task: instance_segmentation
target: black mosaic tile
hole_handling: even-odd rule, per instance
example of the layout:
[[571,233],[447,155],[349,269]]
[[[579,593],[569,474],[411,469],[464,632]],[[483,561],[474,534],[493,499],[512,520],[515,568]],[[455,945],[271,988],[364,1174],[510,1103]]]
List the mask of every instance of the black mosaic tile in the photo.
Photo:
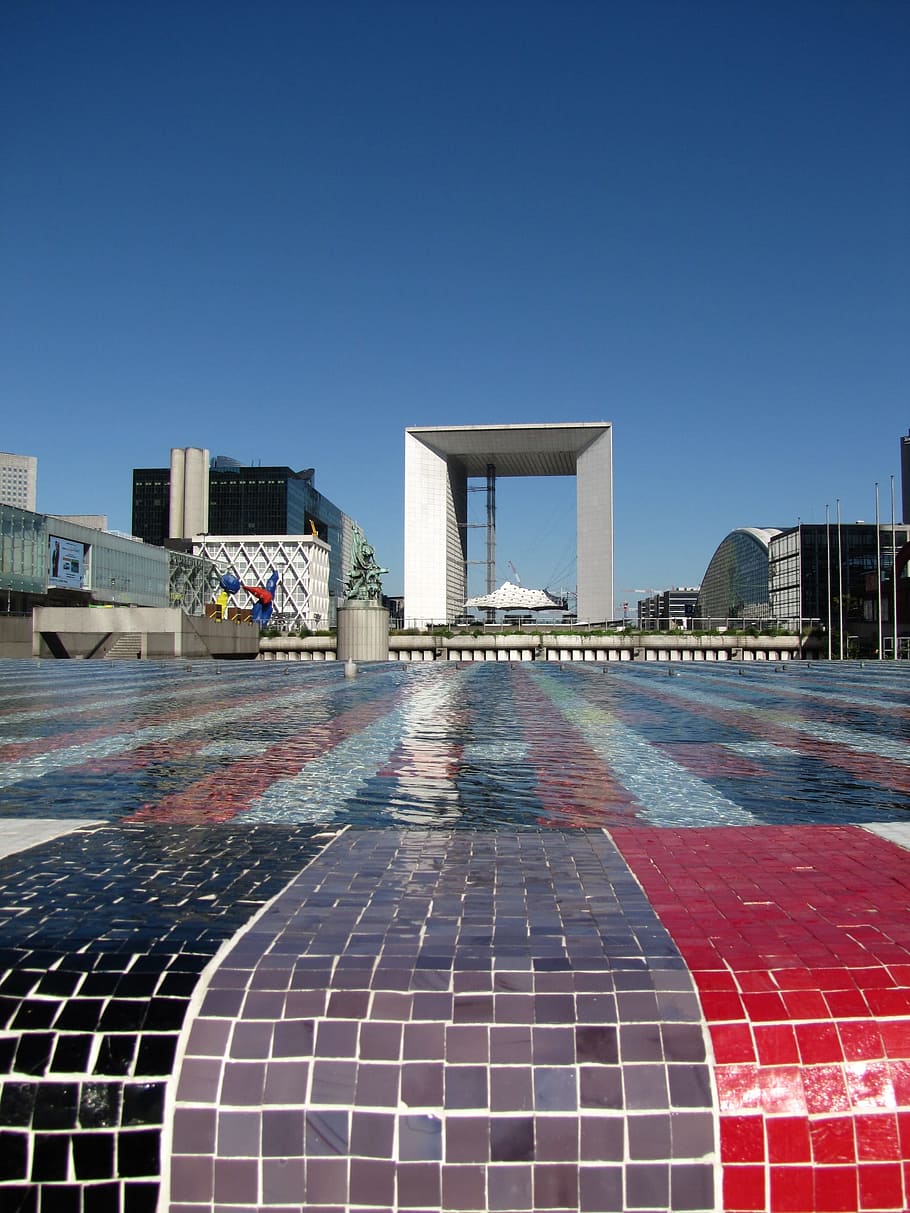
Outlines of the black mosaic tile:
[[88,1065],[94,1038],[88,1033],[76,1035],[63,1035],[58,1037],[49,1069],[53,1073],[84,1073]]
[[84,1128],[97,1128],[114,1126],[119,1123],[123,1088],[120,1084],[107,1082],[84,1082],[81,1088],[80,1101],[78,1113],[78,1124]]
[[65,1134],[36,1133],[33,1138],[32,1153],[31,1180],[35,1183],[42,1183],[64,1181],[68,1178],[70,1147],[70,1138]]
[[73,1163],[76,1178],[82,1180],[110,1179],[114,1174],[115,1140],[113,1133],[75,1134],[72,1139]]
[[35,1130],[59,1130],[76,1128],[79,1097],[79,1088],[77,1083],[48,1082],[39,1085],[36,1095],[32,1124]]
[[163,1119],[165,1092],[165,1085],[161,1083],[127,1083],[123,1088],[123,1099],[121,1121],[122,1126],[151,1125],[161,1124]]
[[38,1088],[37,1083],[9,1081],[4,1083],[0,1099],[0,1125],[30,1127]]
[[[0,1179],[0,1208],[74,1213],[156,1213],[164,1082],[173,1070],[177,1038],[199,976],[217,950],[321,848],[313,827],[192,827],[123,825],[85,829],[0,861],[0,913],[4,937],[0,963],[8,970],[0,983],[0,1025],[14,1032],[0,1043],[0,1129],[11,1134],[8,1167],[21,1169],[17,1131],[35,1131],[28,1185],[15,1173]],[[29,910],[6,914],[6,907],[27,905]],[[72,1169],[83,1185],[66,1183]]]
[[82,1190],[80,1186],[75,1184],[57,1184],[43,1186],[40,1196],[40,1207],[41,1213],[80,1213],[82,1205]]
[[13,1065],[13,1072],[33,1076],[43,1076],[49,1068],[56,1037],[51,1033],[33,1033],[23,1034],[19,1039]]
[[0,1130],[0,1181],[7,1182],[27,1179],[28,1173],[29,1135],[23,1132],[15,1132],[7,1130]]

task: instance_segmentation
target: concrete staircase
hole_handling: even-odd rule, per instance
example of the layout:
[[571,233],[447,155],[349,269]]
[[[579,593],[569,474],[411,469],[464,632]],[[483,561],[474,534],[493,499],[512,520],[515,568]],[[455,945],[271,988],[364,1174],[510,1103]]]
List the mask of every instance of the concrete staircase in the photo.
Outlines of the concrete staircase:
[[135,659],[141,650],[141,634],[137,632],[124,632],[119,634],[113,644],[103,656],[107,659]]

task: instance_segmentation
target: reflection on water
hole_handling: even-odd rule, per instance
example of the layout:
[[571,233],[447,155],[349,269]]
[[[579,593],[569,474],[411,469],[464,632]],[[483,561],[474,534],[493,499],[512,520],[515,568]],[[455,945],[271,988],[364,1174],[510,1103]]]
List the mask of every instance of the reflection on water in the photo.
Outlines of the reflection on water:
[[341,665],[253,663],[0,663],[0,816],[85,817],[192,823],[227,821],[539,827],[686,826],[904,820],[910,806],[910,670],[900,665],[687,666],[506,663],[363,665],[356,679],[344,679]]

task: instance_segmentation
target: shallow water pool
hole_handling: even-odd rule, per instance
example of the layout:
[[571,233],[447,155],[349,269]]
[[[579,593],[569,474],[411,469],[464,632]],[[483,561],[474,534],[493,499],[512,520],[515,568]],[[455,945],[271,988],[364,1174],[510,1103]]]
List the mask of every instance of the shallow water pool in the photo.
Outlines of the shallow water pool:
[[340,664],[38,662],[0,662],[0,816],[82,818],[188,824],[221,822],[506,827],[714,826],[901,821],[910,810],[910,670],[892,663],[686,666],[514,663],[365,665],[349,680]]

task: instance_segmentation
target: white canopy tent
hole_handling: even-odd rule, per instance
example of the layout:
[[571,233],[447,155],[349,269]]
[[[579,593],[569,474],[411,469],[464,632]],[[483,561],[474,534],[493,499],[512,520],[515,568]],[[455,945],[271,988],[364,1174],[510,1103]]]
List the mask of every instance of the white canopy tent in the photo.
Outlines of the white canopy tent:
[[526,588],[507,581],[491,593],[469,599],[465,603],[465,607],[500,610],[553,610],[562,609],[563,604],[553,598],[544,590]]

